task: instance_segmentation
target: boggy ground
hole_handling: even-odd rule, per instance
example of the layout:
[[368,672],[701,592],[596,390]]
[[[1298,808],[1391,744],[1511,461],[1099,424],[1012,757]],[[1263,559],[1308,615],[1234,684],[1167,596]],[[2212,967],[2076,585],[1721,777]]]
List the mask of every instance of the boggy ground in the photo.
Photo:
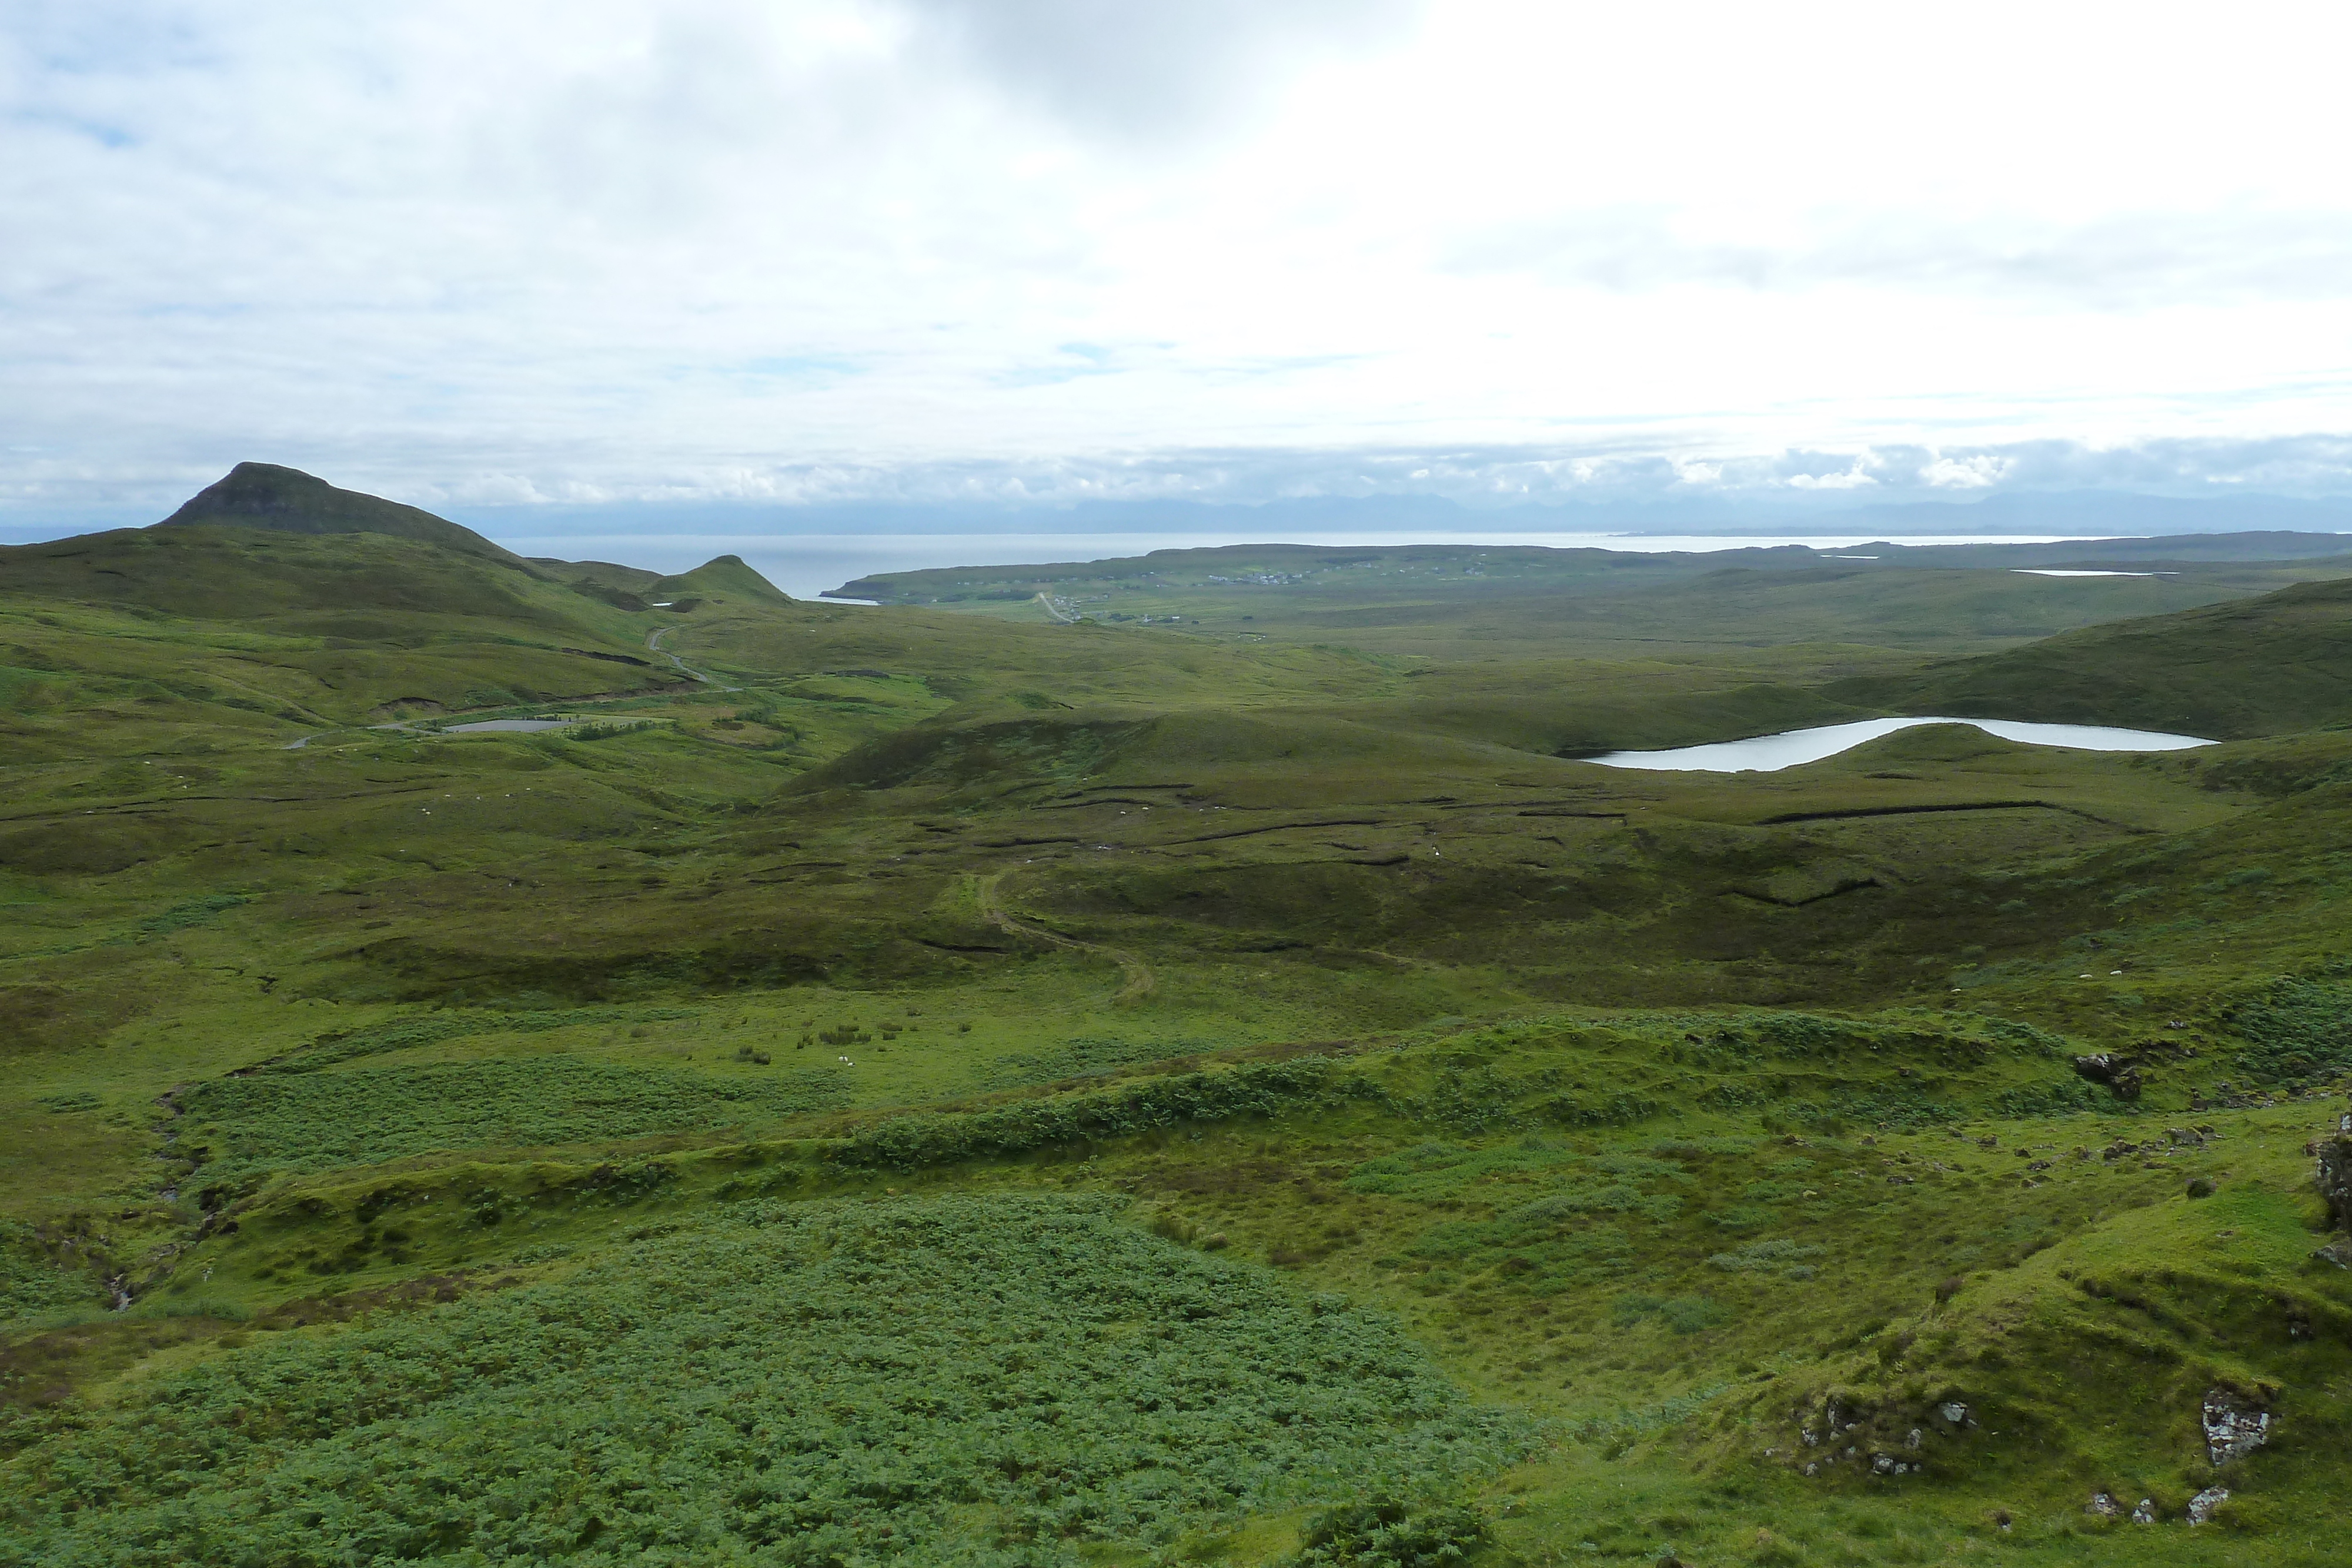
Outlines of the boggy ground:
[[[244,649],[186,601],[125,610],[95,579],[7,578],[29,705],[0,824],[2,1562],[733,1561],[1507,1561],[2324,1563],[2352,1407],[2352,1298],[2308,1150],[2335,1130],[2352,1053],[2345,928],[2352,739],[2215,652],[2238,634],[2321,668],[2352,639],[2312,590],[2074,634],[2064,668],[2241,716],[2227,745],[2147,758],[2047,751],[1930,727],[1773,776],[1625,773],[1558,755],[1853,717],[1906,678],[1999,694],[2032,661],[1926,668],[1916,649],[1772,645],[1604,663],[1535,649],[1525,665],[1164,630],[778,604],[721,568],[688,592],[618,569],[473,562],[434,553],[447,581],[505,585],[413,647],[312,648],[298,626]],[[458,717],[582,713],[595,729],[473,738],[362,727],[409,686]],[[562,688],[658,631],[706,681]],[[2202,1423],[2208,1401],[2271,1418],[2263,1445],[2217,1465]],[[144,695],[110,615],[190,660]],[[296,608],[337,541],[302,538],[273,591]],[[335,698],[338,659],[364,652],[373,685]],[[263,666],[293,715],[237,700]],[[252,542],[198,528],[209,571]],[[464,695],[528,638],[494,703]],[[367,570],[436,546],[365,540]]]

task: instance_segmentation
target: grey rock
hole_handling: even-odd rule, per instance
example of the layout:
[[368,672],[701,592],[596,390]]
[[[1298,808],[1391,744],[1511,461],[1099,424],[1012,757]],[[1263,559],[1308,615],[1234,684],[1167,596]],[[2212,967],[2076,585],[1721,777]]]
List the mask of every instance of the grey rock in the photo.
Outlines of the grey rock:
[[2210,1462],[2219,1467],[2242,1457],[2267,1443],[2273,1417],[2231,1390],[2217,1386],[2209,1390],[2201,1406],[2200,1419],[2208,1446]]
[[1912,1428],[1906,1435],[1906,1443],[1907,1448],[1916,1450],[1921,1447],[1925,1436],[1920,1428]]
[[1971,1425],[1969,1406],[1964,1403],[1954,1401],[1941,1404],[1937,1408],[1944,1419],[1955,1426]]
[[2137,1524],[2151,1525],[2157,1521],[2158,1517],[2152,1500],[2143,1498],[2130,1514],[2131,1521]]
[[2102,1491],[2094,1494],[2087,1504],[2087,1511],[2095,1516],[2110,1518],[2120,1517],[2123,1512],[2122,1506],[2113,1495],[2107,1492]]
[[2317,1150],[2316,1181],[2321,1195],[2327,1204],[2334,1228],[2352,1232],[2352,1136],[2339,1135],[2321,1142]]
[[2193,1526],[2207,1522],[2220,1504],[2227,1500],[2231,1494],[2226,1488],[2213,1487],[2201,1491],[2190,1500],[2187,1507],[2187,1521]]
[[2101,1053],[2074,1057],[2072,1064],[2075,1072],[2086,1081],[2106,1086],[2116,1099],[2126,1101],[2137,1100],[2144,1086],[2144,1075],[2140,1062],[2115,1053]]

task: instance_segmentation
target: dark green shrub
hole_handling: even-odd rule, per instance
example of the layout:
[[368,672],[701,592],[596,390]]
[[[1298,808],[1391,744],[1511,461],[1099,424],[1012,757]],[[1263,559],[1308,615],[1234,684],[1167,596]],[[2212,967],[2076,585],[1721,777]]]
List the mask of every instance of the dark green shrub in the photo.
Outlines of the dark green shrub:
[[1016,1154],[1073,1143],[1123,1135],[1182,1123],[1272,1115],[1318,1103],[1330,1086],[1331,1068],[1321,1059],[1304,1058],[1222,1071],[1171,1075],[1098,1093],[1067,1095],[964,1115],[901,1117],[861,1132],[831,1156],[843,1165],[889,1166],[901,1169]]
[[1486,1519],[1472,1508],[1458,1506],[1415,1507],[1392,1500],[1346,1505],[1321,1514],[1309,1522],[1295,1562],[1303,1568],[1447,1568],[1491,1539]]
[[2246,1044],[2238,1053],[2238,1065],[2259,1081],[2272,1082],[2352,1070],[2352,986],[2332,977],[2319,980],[2287,978],[2279,980],[2252,999],[2239,1004],[2229,1015],[2230,1029]]
[[1656,1319],[1677,1335],[1697,1333],[1730,1321],[1731,1312],[1706,1296],[1662,1298],[1642,1292],[1630,1292],[1617,1298],[1612,1305],[1612,1321],[1617,1327],[1630,1327],[1648,1319]]
[[249,902],[247,895],[225,894],[205,896],[184,903],[141,922],[139,929],[152,934],[164,934],[191,927],[206,923],[226,911]]

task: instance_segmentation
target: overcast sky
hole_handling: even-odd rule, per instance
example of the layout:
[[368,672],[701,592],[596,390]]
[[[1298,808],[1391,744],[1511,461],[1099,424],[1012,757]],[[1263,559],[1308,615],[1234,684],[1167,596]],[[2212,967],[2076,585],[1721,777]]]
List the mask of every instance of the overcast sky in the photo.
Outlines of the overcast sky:
[[0,0],[0,506],[10,513],[171,504],[241,457],[284,462],[430,507],[535,501],[982,501],[1421,492],[1480,502],[1619,495],[1963,496],[2024,485],[2352,493],[2352,109],[2344,12],[2328,5],[1411,4],[1409,0],[500,0],[496,4]]

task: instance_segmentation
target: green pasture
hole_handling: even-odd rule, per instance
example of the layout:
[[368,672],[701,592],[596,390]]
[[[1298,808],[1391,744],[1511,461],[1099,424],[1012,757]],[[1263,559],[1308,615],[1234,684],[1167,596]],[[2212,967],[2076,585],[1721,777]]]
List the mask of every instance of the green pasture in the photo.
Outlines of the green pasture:
[[[2087,541],[2072,546],[1857,547],[1860,551],[1786,547],[1692,553],[1450,545],[1381,547],[1242,546],[1037,567],[964,568],[880,574],[843,585],[844,594],[903,606],[938,607],[1025,626],[1078,616],[1116,629],[1183,637],[1335,644],[1393,654],[1465,661],[1554,656],[1621,658],[1660,653],[1685,659],[1815,643],[1970,653],[2092,624],[2181,611],[2352,575],[2352,554],[2336,549],[2292,559],[2171,558],[2168,540]],[[2023,569],[2050,566],[2138,574],[2053,579]],[[2139,546],[2138,559],[2101,544]]]

